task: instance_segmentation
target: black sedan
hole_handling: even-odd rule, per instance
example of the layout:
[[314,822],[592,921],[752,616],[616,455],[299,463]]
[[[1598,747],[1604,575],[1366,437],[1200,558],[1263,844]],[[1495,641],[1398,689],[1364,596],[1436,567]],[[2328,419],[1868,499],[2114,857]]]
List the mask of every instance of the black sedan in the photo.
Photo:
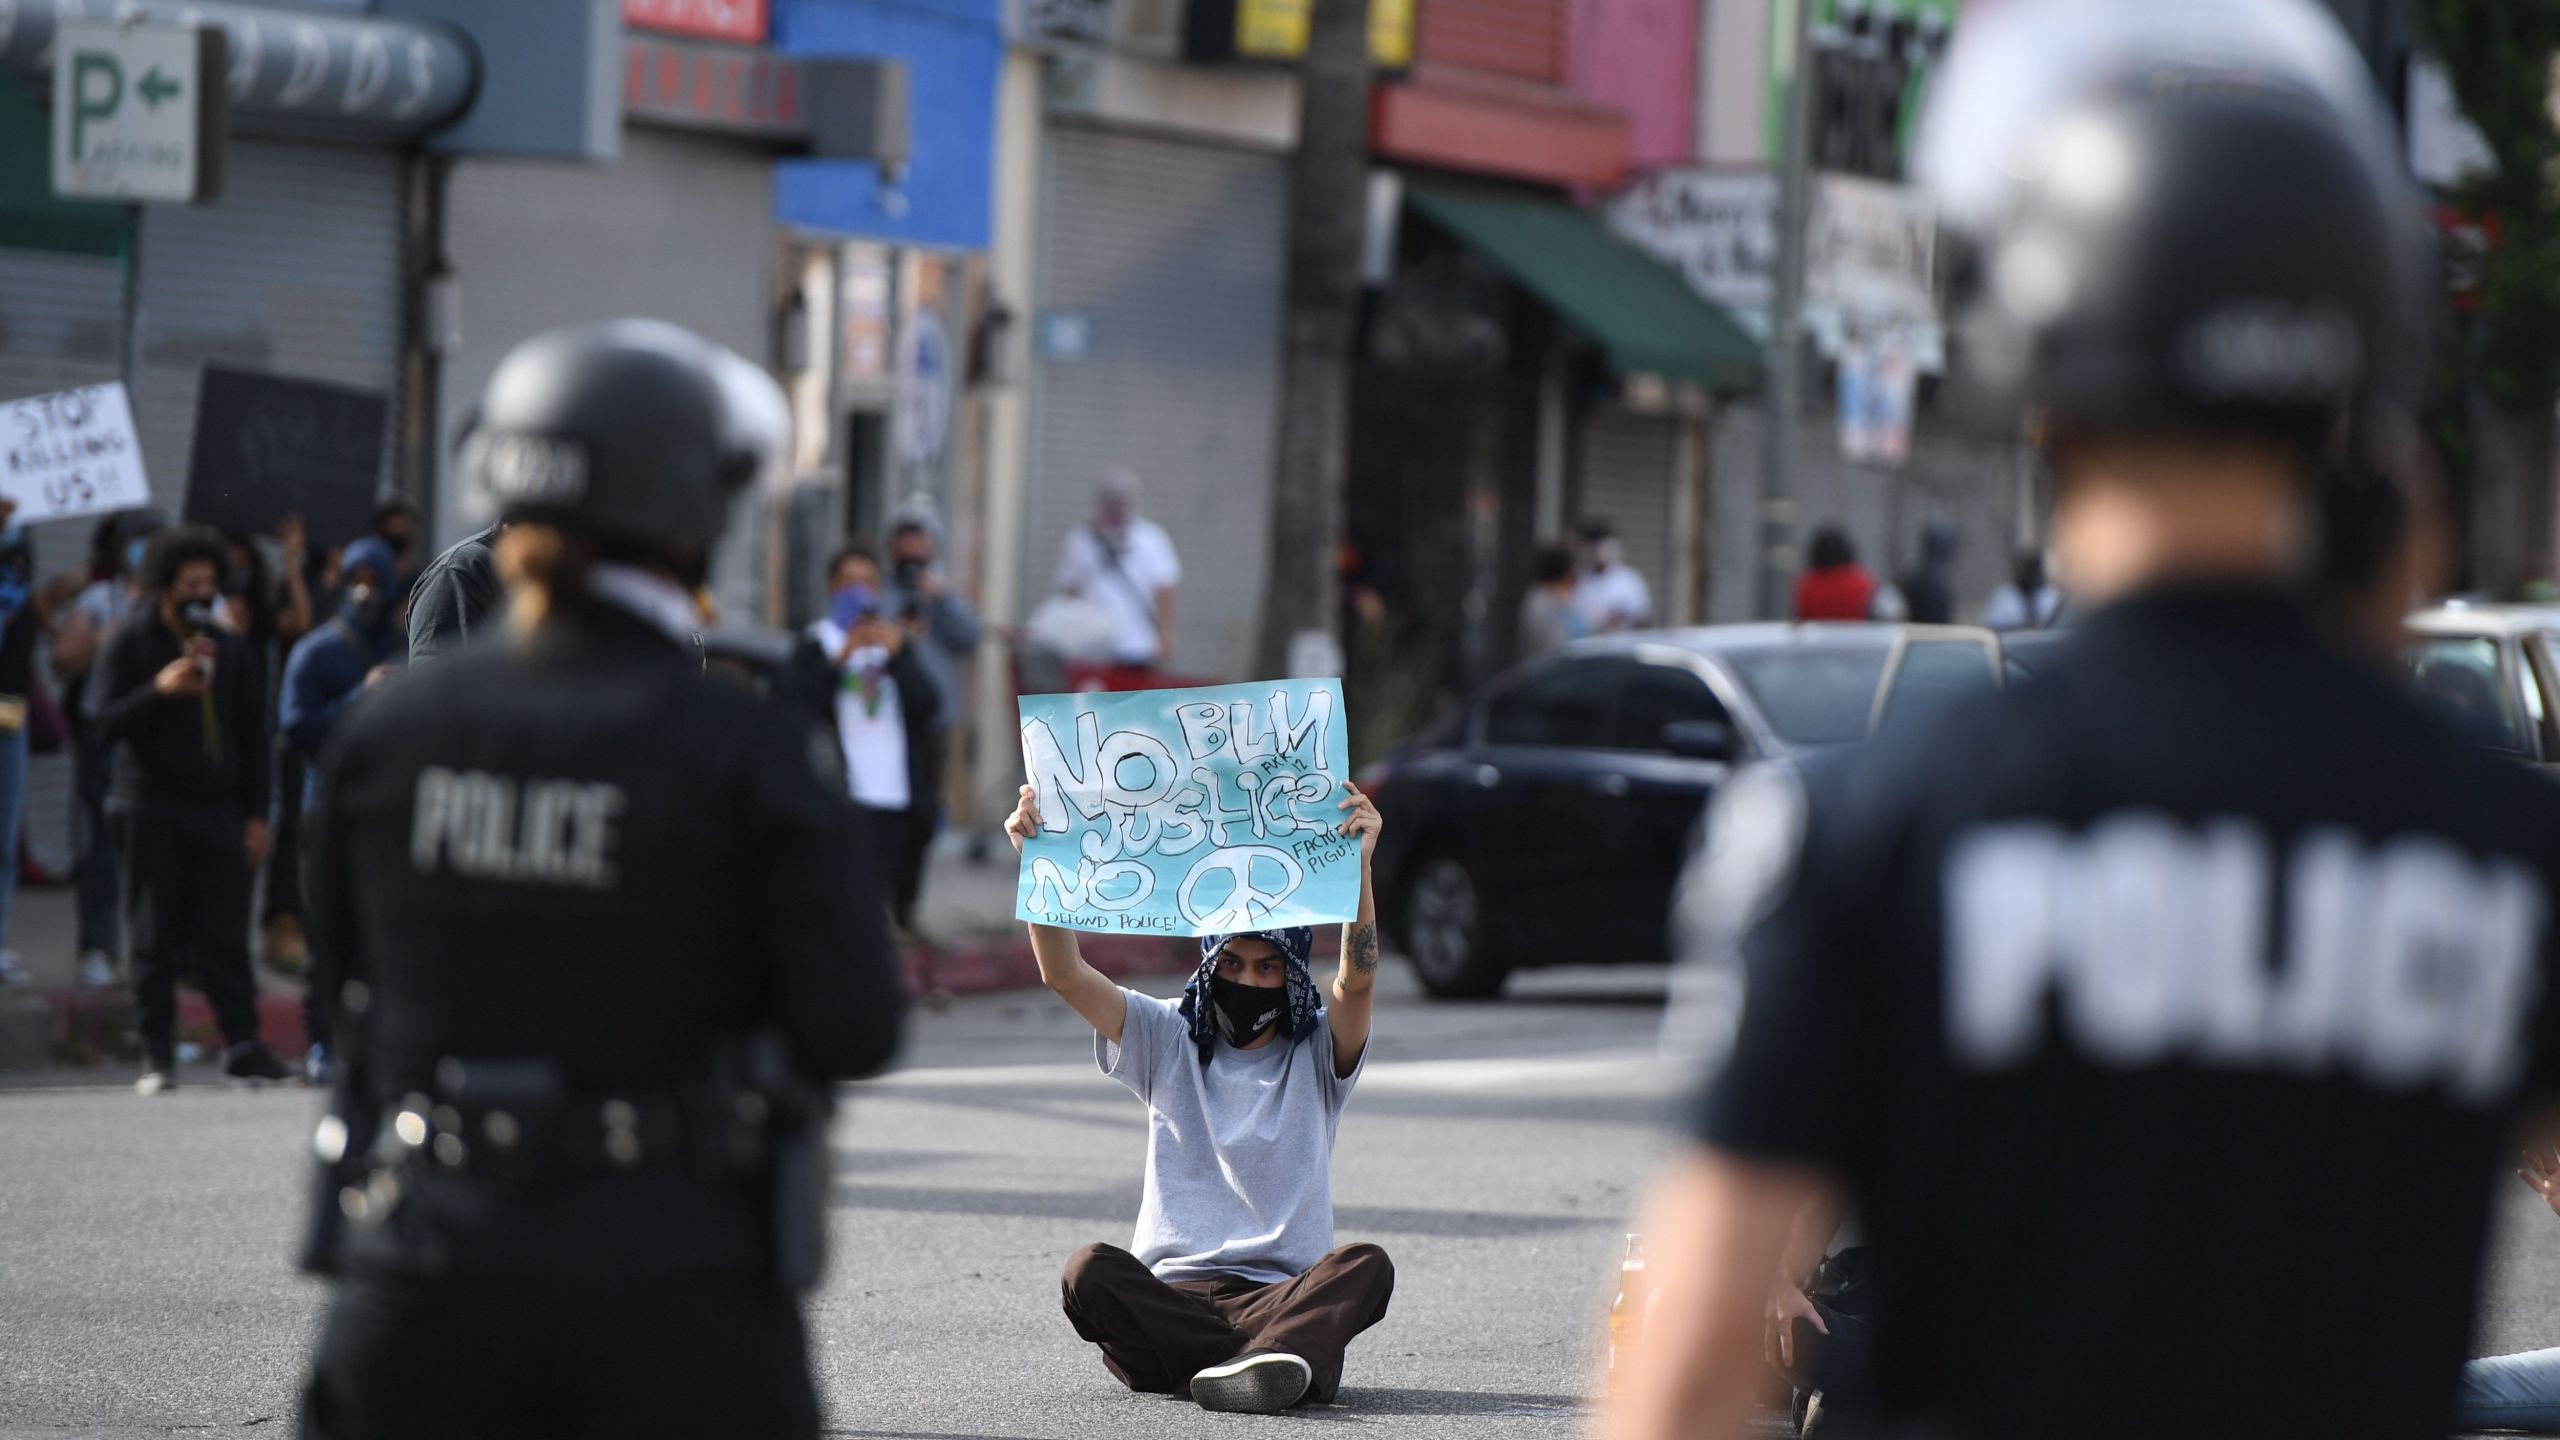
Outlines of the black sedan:
[[1374,868],[1384,924],[1435,996],[1489,997],[1515,968],[1542,965],[1665,961],[1671,895],[1705,800],[1735,763],[1849,745],[2001,684],[2001,649],[1990,632],[1956,627],[1869,625],[1747,625],[1624,634],[1580,642],[1500,677],[1364,777],[1388,822]]

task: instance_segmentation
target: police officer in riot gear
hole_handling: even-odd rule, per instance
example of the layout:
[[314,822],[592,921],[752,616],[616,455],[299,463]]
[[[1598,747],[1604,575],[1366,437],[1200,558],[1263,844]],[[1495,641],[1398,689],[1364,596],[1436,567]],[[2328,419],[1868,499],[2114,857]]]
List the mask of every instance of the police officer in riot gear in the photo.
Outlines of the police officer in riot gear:
[[1737,954],[1748,979],[1737,1028],[1644,1223],[1655,1305],[1608,1427],[1621,1440],[1742,1433],[1775,1315],[1797,1351],[1820,1338],[1782,1265],[1792,1230],[1845,1198],[1864,1219],[1871,1322],[1862,1373],[1824,1373],[1825,1433],[1996,1437],[2441,1436],[2467,1336],[2492,1178],[2523,1114],[2558,1082],[2552,975],[2560,805],[2540,782],[2463,744],[2313,614],[2334,489],[2387,483],[2374,448],[2414,394],[2424,268],[2415,210],[2363,66],[2326,16],[2302,0],[2056,0],[1968,14],[1923,129],[1921,167],[1963,258],[1954,319],[1974,386],[2029,401],[2055,482],[2054,544],[2088,620],[2043,680],[1987,698],[1933,733],[1831,765],[1752,771],[1727,784],[1685,904],[1702,948]]
[[690,594],[753,458],[730,445],[710,345],[657,323],[626,322],[541,335],[512,351],[493,376],[464,466],[507,520],[496,553],[514,596],[507,634],[372,698],[345,721],[324,763],[311,844],[313,938],[342,970],[338,1102],[315,1140],[322,1167],[306,1264],[337,1277],[306,1403],[306,1432],[329,1436],[814,1435],[818,1419],[795,1292],[815,1280],[824,1197],[825,1082],[877,1072],[894,1052],[902,1014],[874,858],[860,855],[831,740],[742,688],[704,679]]

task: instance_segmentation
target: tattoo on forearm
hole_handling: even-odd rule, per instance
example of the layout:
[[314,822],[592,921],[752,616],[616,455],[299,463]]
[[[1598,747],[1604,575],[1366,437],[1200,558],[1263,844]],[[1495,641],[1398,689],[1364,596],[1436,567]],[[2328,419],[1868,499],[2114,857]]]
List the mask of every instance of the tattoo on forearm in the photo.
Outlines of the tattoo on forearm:
[[1375,972],[1378,961],[1378,942],[1376,926],[1372,923],[1354,923],[1346,932],[1345,953],[1354,972],[1365,975]]

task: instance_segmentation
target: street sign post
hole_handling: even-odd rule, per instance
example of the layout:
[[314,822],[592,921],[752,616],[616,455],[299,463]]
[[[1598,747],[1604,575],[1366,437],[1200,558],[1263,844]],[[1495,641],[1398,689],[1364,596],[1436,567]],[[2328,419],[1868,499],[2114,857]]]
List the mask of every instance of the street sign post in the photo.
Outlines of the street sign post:
[[65,198],[196,203],[218,195],[225,114],[226,43],[223,30],[210,26],[66,22],[57,27],[53,81],[53,189]]

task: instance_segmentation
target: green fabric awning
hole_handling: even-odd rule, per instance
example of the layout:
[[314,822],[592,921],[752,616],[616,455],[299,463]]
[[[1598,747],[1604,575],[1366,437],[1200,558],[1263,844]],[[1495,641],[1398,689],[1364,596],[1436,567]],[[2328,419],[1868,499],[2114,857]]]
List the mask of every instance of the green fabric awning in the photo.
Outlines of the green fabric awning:
[[1695,292],[1674,270],[1608,230],[1599,218],[1560,202],[1462,193],[1416,186],[1406,191],[1411,206],[1504,268],[1514,279],[1601,347],[1613,369],[1622,375],[1650,374],[1727,391],[1753,383],[1762,366],[1761,346],[1728,312]]

